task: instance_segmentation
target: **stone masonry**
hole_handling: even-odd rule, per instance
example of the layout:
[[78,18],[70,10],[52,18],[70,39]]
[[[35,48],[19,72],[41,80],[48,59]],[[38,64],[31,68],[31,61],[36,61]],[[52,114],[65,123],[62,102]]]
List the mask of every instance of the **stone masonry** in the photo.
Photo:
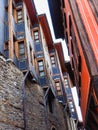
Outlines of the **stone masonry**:
[[[44,95],[43,91],[39,85],[32,82],[31,82],[29,78],[27,78],[24,86],[25,88],[24,89],[25,93],[23,93],[23,81],[24,77],[21,71],[17,69],[15,65],[11,62],[6,61],[1,55],[0,58],[0,130],[49,130],[47,129],[52,130],[53,125],[56,129],[57,130],[66,130],[66,127],[64,117],[63,109],[62,105],[59,104],[55,98],[54,101],[54,113],[50,113],[47,105],[47,113],[48,125],[47,127],[46,119],[46,115],[44,107]],[[24,103],[23,101],[24,98]]]
[[23,76],[22,72],[21,72],[17,69],[13,63],[9,63],[6,61],[5,60],[1,55],[0,57],[0,130],[19,130],[23,129],[23,113],[22,96],[22,90],[21,86],[23,78]]

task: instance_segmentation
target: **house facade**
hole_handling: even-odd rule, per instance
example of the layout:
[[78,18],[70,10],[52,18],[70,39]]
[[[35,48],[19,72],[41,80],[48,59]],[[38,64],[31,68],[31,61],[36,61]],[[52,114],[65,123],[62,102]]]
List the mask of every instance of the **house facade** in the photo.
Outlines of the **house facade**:
[[[26,87],[26,82],[30,82],[31,86],[33,86],[33,83],[37,83],[44,91],[44,103],[41,104],[45,107],[44,108],[45,112],[47,129],[55,130],[58,129],[71,129],[71,125],[67,123],[67,119],[66,112],[68,113],[69,123],[72,116],[72,121],[74,125],[73,126],[74,130],[76,127],[76,123],[75,125],[76,117],[77,119],[73,103],[72,98],[72,97],[69,85],[67,83],[68,79],[68,75],[64,64],[64,57],[61,43],[55,43],[53,42],[51,34],[46,16],[44,14],[38,16],[35,8],[33,0],[1,0],[0,3],[1,10],[0,17],[1,17],[0,24],[0,52],[7,60],[8,61],[12,61],[18,69],[22,71],[24,75],[24,87]],[[60,104],[62,113],[65,109],[64,117],[62,122],[57,121],[57,119],[60,115],[57,117],[56,115],[58,111],[56,107],[55,108],[55,103],[58,107],[58,104]],[[63,123],[62,127],[58,124],[62,124]],[[68,100],[69,100],[69,105],[67,104]],[[53,127],[50,127],[52,123]],[[24,105],[25,110],[26,106]],[[28,90],[28,86],[26,89]],[[68,98],[72,99],[70,100]],[[66,87],[68,86],[69,88]],[[27,96],[29,99],[28,95]],[[24,98],[23,101],[25,100]],[[71,114],[69,113],[72,112]]]
[[[73,79],[73,83],[77,88],[81,108],[83,117],[84,125],[85,128],[88,129],[97,129],[98,125],[98,107],[97,109],[98,103],[98,56],[97,58],[98,52],[98,32],[97,34],[98,26],[98,10],[97,8],[98,4],[97,0],[93,1],[95,0],[81,0],[60,0],[61,4],[60,5],[61,11],[60,15],[62,16],[62,20],[61,25],[63,26],[62,33],[66,34],[65,35],[65,39],[67,44],[68,50],[70,57],[71,68],[74,74]],[[55,15],[51,14],[53,19],[55,19]],[[51,5],[50,3],[50,10],[52,10]],[[54,20],[55,25],[57,21]],[[54,9],[55,11],[55,7],[54,5]]]

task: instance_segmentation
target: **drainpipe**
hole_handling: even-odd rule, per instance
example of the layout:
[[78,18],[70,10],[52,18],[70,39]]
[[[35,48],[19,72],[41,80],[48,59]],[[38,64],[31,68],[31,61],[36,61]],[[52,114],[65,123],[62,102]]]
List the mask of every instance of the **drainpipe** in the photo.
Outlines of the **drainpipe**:
[[28,78],[29,71],[30,70],[28,70],[25,75],[22,83],[22,92],[23,104],[23,114],[24,126],[24,130],[26,130],[26,111],[25,106],[26,108],[25,101],[25,83],[27,76]]
[[44,96],[44,105],[45,117],[46,126],[46,130],[50,129],[48,127],[48,119],[47,106],[47,99],[48,93],[50,89],[50,87],[49,87],[46,92]]

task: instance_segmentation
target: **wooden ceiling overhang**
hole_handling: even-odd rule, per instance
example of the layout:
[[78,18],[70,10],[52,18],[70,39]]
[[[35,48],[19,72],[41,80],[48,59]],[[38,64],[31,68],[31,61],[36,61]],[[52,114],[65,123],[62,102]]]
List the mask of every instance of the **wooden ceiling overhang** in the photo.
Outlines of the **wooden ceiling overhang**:
[[31,21],[33,25],[38,23],[37,13],[35,7],[33,0],[24,0],[25,3],[30,17]]
[[56,50],[57,50],[58,56],[60,61],[62,72],[66,72],[65,63],[63,51],[62,46],[60,41],[59,43],[55,43],[54,45]]
[[39,20],[40,25],[41,24],[43,31],[46,41],[47,45],[49,50],[54,49],[53,41],[50,30],[48,22],[45,14],[40,15],[38,16]]

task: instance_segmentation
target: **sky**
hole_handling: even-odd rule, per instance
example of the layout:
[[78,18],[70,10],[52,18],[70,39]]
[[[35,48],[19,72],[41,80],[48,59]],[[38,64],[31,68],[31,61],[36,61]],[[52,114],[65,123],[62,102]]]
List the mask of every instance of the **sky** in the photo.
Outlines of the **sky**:
[[34,1],[37,11],[38,14],[44,14],[42,13],[46,14],[49,25],[51,32],[51,33],[54,43],[59,42],[63,43],[62,44],[63,51],[65,60],[68,61],[69,61],[69,58],[67,49],[65,41],[64,41],[61,39],[56,39],[55,37],[53,28],[51,19],[50,12],[48,7],[48,3],[47,0],[34,0]]

